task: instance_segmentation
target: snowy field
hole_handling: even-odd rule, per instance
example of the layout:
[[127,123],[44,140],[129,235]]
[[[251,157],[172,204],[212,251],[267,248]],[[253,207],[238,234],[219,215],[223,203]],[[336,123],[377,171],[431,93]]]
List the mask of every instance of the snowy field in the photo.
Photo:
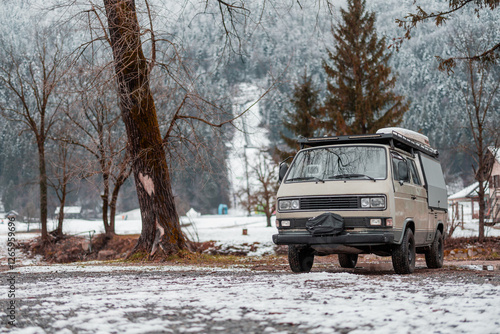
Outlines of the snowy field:
[[[261,244],[256,253],[249,255],[259,255],[272,250],[272,234],[278,233],[274,223],[274,216],[272,220],[272,227],[266,227],[266,220],[265,216],[249,216],[232,214],[230,215],[224,215],[202,216],[189,218],[184,216],[180,218],[183,226],[183,230],[190,240],[197,241],[217,241],[218,244],[224,244],[225,246],[238,245],[245,243],[251,244],[257,242]],[[64,221],[63,230],[64,234],[88,236],[90,231],[95,231],[96,234],[104,233],[104,227],[102,221],[92,221],[76,219],[69,219]],[[116,230],[117,234],[141,234],[141,222],[139,210],[134,210],[129,212],[121,214],[116,217]],[[16,238],[21,239],[34,237],[34,234],[29,234],[21,233],[27,231],[27,224],[16,222]],[[4,220],[4,224],[0,224],[0,251],[5,243],[7,232],[7,224]],[[48,225],[49,230],[53,230],[56,226],[56,222],[49,222]],[[29,229],[38,228],[38,226],[31,224]],[[247,235],[243,235],[243,229],[247,229]],[[6,253],[2,251],[0,258]]]
[[[465,222],[462,228],[462,225],[456,228],[452,236],[452,237],[456,238],[461,237],[477,237],[479,233],[478,225],[479,221],[476,219],[469,222]],[[494,226],[496,227],[485,226],[485,237],[500,237],[500,226]]]
[[3,333],[196,333],[365,333],[498,333],[500,326],[500,285],[467,283],[459,276],[446,280],[438,276],[361,275],[350,273],[315,272],[304,274],[258,272],[241,269],[135,266],[124,267],[100,266],[57,265],[48,267],[19,267],[20,275],[32,279],[21,279],[17,287],[19,302],[18,318],[23,328],[1,328]]
[[[478,236],[478,229],[479,219],[474,219],[472,213],[472,204],[469,202],[461,202],[460,206],[460,219],[456,220],[460,222],[463,221],[463,224],[460,224],[455,230],[452,237],[471,237]],[[485,226],[485,236],[497,237],[500,236],[500,226],[494,226],[496,227]],[[450,205],[448,213],[448,222],[451,223],[455,208]],[[479,209],[478,205],[475,201],[474,211],[477,215]]]

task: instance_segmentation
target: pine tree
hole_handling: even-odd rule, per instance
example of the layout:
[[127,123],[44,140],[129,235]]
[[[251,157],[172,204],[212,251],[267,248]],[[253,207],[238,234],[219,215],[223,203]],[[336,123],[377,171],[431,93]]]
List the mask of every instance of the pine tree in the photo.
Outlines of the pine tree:
[[315,88],[311,78],[305,72],[301,79],[302,82],[295,84],[293,96],[291,100],[295,110],[290,111],[286,109],[282,126],[294,136],[290,137],[280,131],[280,137],[290,150],[282,150],[276,149],[281,159],[285,159],[290,156],[294,156],[299,148],[297,141],[297,136],[309,137],[313,137],[318,134],[319,120],[320,111],[319,110],[319,100],[318,95],[319,91]]
[[342,21],[336,27],[332,27],[332,33],[336,43],[333,52],[327,49],[330,65],[327,61],[323,61],[323,67],[330,80],[327,83],[327,99],[323,108],[324,118],[322,125],[327,133],[340,135],[374,133],[377,129],[388,126],[396,126],[402,121],[402,117],[409,107],[409,103],[405,101],[404,97],[396,95],[391,89],[395,87],[396,77],[391,75],[391,69],[388,64],[391,54],[386,51],[385,38],[378,39],[374,24],[376,19],[375,13],[365,12],[365,0],[348,0],[348,10],[341,9]]

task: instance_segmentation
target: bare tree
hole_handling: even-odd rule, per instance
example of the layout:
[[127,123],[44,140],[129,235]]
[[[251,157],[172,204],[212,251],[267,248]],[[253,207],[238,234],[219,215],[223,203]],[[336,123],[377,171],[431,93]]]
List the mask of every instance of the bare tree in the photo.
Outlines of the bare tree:
[[276,164],[266,151],[259,156],[259,162],[254,166],[252,171],[258,184],[257,191],[253,192],[250,197],[257,207],[262,209],[266,215],[267,227],[271,227],[271,218],[274,212],[276,198],[276,194],[278,189],[278,177],[277,172],[278,168]]
[[57,144],[56,152],[49,157],[49,166],[52,170],[51,175],[48,179],[48,183],[54,190],[59,202],[58,222],[56,230],[52,232],[57,239],[63,236],[64,210],[66,203],[67,195],[74,190],[70,189],[72,180],[76,175],[74,171],[72,157],[73,159],[74,148],[64,141]]
[[0,101],[0,107],[3,115],[6,119],[24,124],[26,130],[31,132],[36,142],[38,153],[39,184],[40,194],[40,217],[42,233],[42,240],[48,241],[47,226],[47,189],[48,183],[47,178],[46,157],[45,146],[52,128],[56,122],[61,101],[55,98],[57,88],[66,71],[65,59],[60,43],[48,39],[47,34],[42,31],[37,33],[33,51],[24,50],[24,53],[4,41],[0,42],[3,61],[0,65],[0,81],[12,94],[11,98]]
[[136,11],[135,1],[104,0],[111,46],[113,51],[122,117],[126,127],[129,144],[129,148],[142,219],[142,232],[134,251],[148,253],[153,256],[159,247],[167,254],[187,248],[186,240],[181,230],[178,216],[176,211],[167,162],[156,113],[156,109],[149,82],[151,66],[153,61],[149,62],[144,55],[141,40],[141,32]]
[[254,211],[262,211],[266,216],[267,227],[271,227],[271,218],[274,212],[276,198],[276,194],[278,189],[278,183],[277,166],[275,162],[267,151],[263,149],[261,149],[257,158],[250,167],[249,178],[251,181],[244,187],[237,192],[237,196],[240,204],[250,213]]
[[69,84],[75,90],[72,108],[65,109],[65,116],[74,131],[66,133],[60,140],[82,148],[93,158],[91,163],[85,160],[79,166],[82,176],[88,179],[95,175],[100,175],[102,179],[101,185],[102,217],[106,235],[110,238],[115,232],[115,219],[117,202],[120,189],[128,178],[131,172],[129,155],[126,150],[127,142],[125,131],[121,125],[120,114],[115,105],[117,99],[113,82],[108,79],[112,77],[106,69],[96,66],[89,71],[81,68],[85,65],[80,65],[74,78]]
[[[181,230],[173,196],[169,169],[164,148],[174,129],[179,121],[197,121],[218,129],[226,124],[231,124],[234,118],[220,121],[216,118],[211,121],[202,115],[193,115],[183,113],[185,103],[196,95],[190,93],[190,89],[185,89],[185,97],[172,116],[166,133],[162,138],[159,127],[155,104],[150,86],[151,71],[157,63],[156,59],[157,41],[150,16],[149,3],[145,1],[150,27],[143,32],[139,24],[134,0],[104,0],[109,33],[109,41],[112,48],[122,116],[127,130],[128,148],[131,160],[142,218],[142,233],[133,252],[145,252],[152,256],[161,248],[166,255],[187,248],[188,244]],[[235,16],[246,12],[243,6],[217,1],[222,17],[224,30],[229,41],[233,38],[238,39]],[[147,59],[144,54],[141,38],[144,33],[150,33],[151,59]],[[171,76],[169,64],[162,64],[162,68]],[[203,99],[194,99],[205,104],[215,106]]]
[[466,114],[467,125],[472,137],[472,143],[466,145],[466,148],[473,158],[475,163],[472,167],[474,171],[475,178],[479,184],[478,188],[479,206],[479,241],[483,242],[485,234],[485,220],[486,204],[485,200],[486,190],[486,183],[489,179],[491,175],[491,168],[489,168],[488,146],[492,146],[497,147],[500,142],[500,134],[498,130],[499,106],[499,99],[500,73],[497,67],[486,61],[478,62],[472,59],[477,50],[477,40],[473,34],[462,33],[456,38],[457,47],[464,55],[464,71],[467,77],[467,85],[462,89],[464,98],[464,107]]

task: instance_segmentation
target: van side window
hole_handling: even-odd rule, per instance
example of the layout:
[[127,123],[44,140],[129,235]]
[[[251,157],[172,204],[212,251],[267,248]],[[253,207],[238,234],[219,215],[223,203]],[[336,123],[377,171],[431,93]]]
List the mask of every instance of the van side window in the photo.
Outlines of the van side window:
[[410,175],[411,173],[408,168],[409,168],[408,162],[403,157],[398,154],[393,153],[392,156],[393,175],[393,179],[400,182],[399,175],[399,167],[401,164],[405,164],[407,168],[408,172],[408,178],[406,179],[401,180],[401,181],[406,182],[410,182]]
[[398,169],[398,162],[401,161],[399,158],[393,156],[392,158],[393,174],[393,179],[397,181],[399,180],[398,174],[399,176]]
[[422,185],[416,166],[415,162],[413,160],[409,160],[410,162],[410,170],[411,176],[415,185]]

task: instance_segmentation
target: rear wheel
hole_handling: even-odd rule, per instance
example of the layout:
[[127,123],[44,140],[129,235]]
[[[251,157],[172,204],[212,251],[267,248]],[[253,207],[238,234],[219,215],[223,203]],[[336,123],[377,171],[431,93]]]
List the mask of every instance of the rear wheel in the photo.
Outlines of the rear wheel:
[[435,238],[429,250],[425,252],[425,258],[427,267],[432,269],[439,268],[443,267],[444,251],[444,243],[442,233],[438,230],[436,234]]
[[309,247],[300,247],[293,245],[288,245],[288,258],[290,267],[293,272],[301,273],[302,272],[309,272],[311,269],[314,261],[314,257],[313,250]]
[[358,254],[338,254],[338,258],[340,266],[343,268],[355,268],[358,258]]
[[408,228],[405,232],[402,243],[399,245],[397,245],[392,254],[392,260],[394,269],[397,274],[409,274],[413,272],[415,268],[415,256],[416,258],[415,243],[414,236],[412,230]]

